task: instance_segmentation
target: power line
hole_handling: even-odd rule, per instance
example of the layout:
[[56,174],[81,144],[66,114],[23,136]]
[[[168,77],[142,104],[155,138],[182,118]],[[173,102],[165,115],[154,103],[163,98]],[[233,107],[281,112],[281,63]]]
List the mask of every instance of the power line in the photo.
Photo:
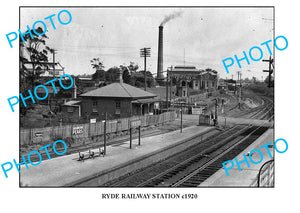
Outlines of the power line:
[[145,83],[144,88],[145,92],[146,90],[147,85],[146,82],[147,84],[146,79],[146,59],[147,57],[151,57],[151,48],[143,48],[141,49],[140,50],[140,57],[144,57],[144,82],[145,80],[144,85]]
[[68,45],[64,44],[61,46],[65,47],[82,48],[98,48],[96,49],[103,48],[119,49],[135,49],[138,47],[136,46],[105,46],[89,45]]
[[274,69],[274,66],[273,61],[274,61],[271,57],[271,55],[268,60],[266,59],[261,60],[264,62],[268,62],[269,64],[269,70],[263,70],[263,72],[268,72],[269,74],[268,86],[270,89],[271,85],[271,74],[273,73],[273,69],[271,67],[272,65]]

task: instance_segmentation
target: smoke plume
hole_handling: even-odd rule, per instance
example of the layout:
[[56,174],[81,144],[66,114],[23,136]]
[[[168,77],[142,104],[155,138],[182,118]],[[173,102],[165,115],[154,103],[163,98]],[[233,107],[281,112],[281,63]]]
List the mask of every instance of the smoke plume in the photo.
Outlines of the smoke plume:
[[164,19],[161,23],[160,26],[163,26],[168,22],[173,19],[181,16],[182,12],[183,11],[177,11],[169,15],[166,15]]

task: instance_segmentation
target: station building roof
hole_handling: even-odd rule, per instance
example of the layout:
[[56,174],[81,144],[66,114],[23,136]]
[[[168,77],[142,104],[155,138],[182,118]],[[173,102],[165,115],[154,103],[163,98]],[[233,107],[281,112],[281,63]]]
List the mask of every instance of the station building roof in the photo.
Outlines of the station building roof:
[[117,98],[136,99],[151,98],[156,97],[156,95],[152,93],[143,90],[125,83],[122,83],[116,82],[100,88],[90,91],[80,95],[82,97],[93,97],[112,98]]
[[157,98],[148,98],[146,99],[138,99],[133,101],[132,103],[137,104],[144,104],[157,102],[161,101]]

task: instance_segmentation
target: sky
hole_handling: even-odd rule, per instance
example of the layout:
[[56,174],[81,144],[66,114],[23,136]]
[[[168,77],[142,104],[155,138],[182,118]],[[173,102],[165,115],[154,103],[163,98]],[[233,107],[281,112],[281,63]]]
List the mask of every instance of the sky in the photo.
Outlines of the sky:
[[[162,8],[95,8],[90,7],[80,8],[68,7],[66,8],[20,8],[20,28],[23,33],[27,24],[31,28],[35,21],[44,20],[47,26],[47,45],[57,50],[56,59],[65,68],[65,72],[69,74],[91,74],[96,71],[91,68],[90,60],[99,57],[103,63],[106,70],[113,66],[128,65],[132,61],[139,64],[141,71],[144,66],[144,61],[139,52],[141,48],[151,47],[151,57],[147,59],[147,69],[156,75],[157,67],[158,37],[158,27],[165,18],[173,14],[178,16],[170,20],[164,25],[164,70],[173,65],[193,65],[200,69],[211,68],[217,71],[221,78],[232,78],[237,79],[237,71],[241,71],[243,79],[255,77],[260,80],[266,77],[268,73],[263,73],[262,69],[268,69],[268,63],[260,61],[252,61],[248,55],[251,47],[258,46],[263,50],[263,59],[268,59],[270,55],[266,47],[260,44],[266,41],[273,40],[273,8],[259,7],[248,8],[244,7],[226,8],[222,7]],[[247,54],[250,61],[250,66],[245,61],[241,61],[242,68],[237,67],[237,61],[229,70],[230,74],[226,73],[222,60],[235,55],[239,58],[243,58],[243,50]],[[58,22],[57,15],[63,9],[68,10],[72,16],[72,21],[67,25],[63,25]],[[43,18],[56,13],[53,19],[56,29],[54,30],[49,20]],[[253,58],[259,58],[259,51],[253,50]],[[68,16],[62,12],[62,20],[67,22]],[[271,41],[270,46],[273,53],[273,46]],[[53,56],[49,55],[50,62]],[[36,26],[43,26],[38,24]]]

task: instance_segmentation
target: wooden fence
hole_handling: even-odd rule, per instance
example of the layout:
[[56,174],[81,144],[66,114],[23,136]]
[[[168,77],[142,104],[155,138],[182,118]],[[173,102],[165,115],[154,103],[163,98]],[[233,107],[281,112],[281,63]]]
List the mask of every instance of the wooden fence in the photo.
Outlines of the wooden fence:
[[208,98],[208,96],[216,96],[218,93],[218,91],[214,91],[212,92],[208,92],[210,93],[204,92],[199,94],[191,95],[188,97],[179,97],[174,99],[175,102],[180,102],[193,103],[200,102]]
[[[76,124],[42,128],[26,129],[20,129],[20,145],[27,145],[39,143],[45,143],[59,139],[64,139],[69,137],[76,139],[82,138],[86,138],[103,135],[104,133],[104,122],[95,122],[97,123]],[[153,115],[137,116],[129,118],[125,118],[107,121],[106,132],[109,133],[115,133],[127,130],[129,129],[130,120],[134,120],[141,119],[141,126],[144,127],[161,124],[175,120],[176,114],[174,111],[170,111],[157,115]]]

